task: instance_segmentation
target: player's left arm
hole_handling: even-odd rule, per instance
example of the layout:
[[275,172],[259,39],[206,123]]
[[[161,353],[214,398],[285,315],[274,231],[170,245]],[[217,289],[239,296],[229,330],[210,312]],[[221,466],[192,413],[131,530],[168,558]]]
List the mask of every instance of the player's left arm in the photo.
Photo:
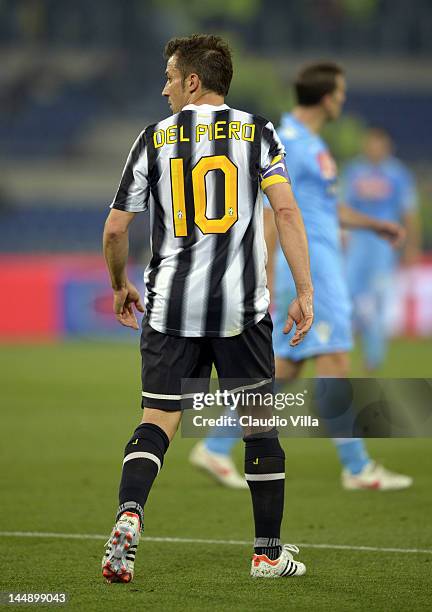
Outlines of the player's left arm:
[[405,228],[401,224],[389,221],[378,219],[359,212],[345,204],[339,204],[339,221],[342,228],[351,229],[367,229],[375,232],[382,238],[390,242],[394,248],[400,248],[404,242],[406,234]]
[[274,284],[274,274],[276,254],[278,242],[278,233],[272,208],[265,206],[264,209],[264,237],[267,249],[267,256],[268,256],[266,269],[267,279],[267,286],[269,290],[271,302],[273,298]]
[[297,296],[289,306],[287,317],[283,332],[289,334],[295,322],[296,328],[294,335],[290,341],[290,346],[295,346],[301,342],[311,327],[313,320],[313,288],[311,278],[307,239],[302,217],[291,188],[289,176],[285,163],[285,150],[270,121],[264,129],[266,133],[261,143],[260,178],[260,187],[267,197],[274,214],[274,227],[271,228],[270,247],[274,246],[269,256],[274,258],[275,242],[274,228],[276,228],[281,247],[291,271],[296,287]]

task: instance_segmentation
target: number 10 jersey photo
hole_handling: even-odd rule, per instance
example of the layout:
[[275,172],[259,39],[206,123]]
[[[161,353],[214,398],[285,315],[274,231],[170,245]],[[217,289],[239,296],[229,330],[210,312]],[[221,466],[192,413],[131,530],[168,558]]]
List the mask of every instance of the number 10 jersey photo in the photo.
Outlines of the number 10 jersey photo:
[[227,106],[195,105],[184,106],[181,112],[146,128],[135,142],[128,157],[119,187],[110,208],[136,213],[150,209],[152,258],[145,272],[147,320],[153,329],[166,334],[189,337],[226,337],[238,335],[248,326],[258,323],[266,314],[269,303],[265,269],[267,256],[264,239],[261,189],[279,182],[289,182],[284,161],[284,149],[271,123],[265,119]]

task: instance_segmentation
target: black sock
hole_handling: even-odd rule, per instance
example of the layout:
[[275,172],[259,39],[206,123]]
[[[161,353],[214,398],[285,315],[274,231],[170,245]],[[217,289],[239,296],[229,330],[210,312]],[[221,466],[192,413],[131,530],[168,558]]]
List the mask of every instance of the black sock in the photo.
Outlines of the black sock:
[[281,553],[280,531],[283,513],[284,502],[285,464],[285,455],[277,437],[276,429],[261,435],[267,437],[251,436],[245,438],[245,476],[251,492],[255,525],[255,539],[254,546],[256,554],[265,554],[271,559],[277,559]]
[[145,423],[138,426],[125,448],[122,474],[119,491],[119,507],[117,513],[117,520],[124,511],[134,512],[138,514],[143,526],[143,509],[152,485],[163,464],[163,459],[169,445],[169,439],[165,432],[156,424]]

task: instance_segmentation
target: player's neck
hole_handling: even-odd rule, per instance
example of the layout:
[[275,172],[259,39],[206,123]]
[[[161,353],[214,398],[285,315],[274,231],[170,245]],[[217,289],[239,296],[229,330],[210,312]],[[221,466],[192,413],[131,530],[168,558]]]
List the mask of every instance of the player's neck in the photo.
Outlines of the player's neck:
[[223,96],[220,95],[213,92],[199,92],[192,94],[187,103],[188,104],[192,104],[197,106],[207,104],[205,105],[218,106],[223,105],[225,101]]
[[319,133],[323,127],[326,121],[326,117],[324,111],[318,106],[309,107],[301,106],[296,106],[292,113],[296,118],[299,121],[305,125],[310,130],[315,133]]

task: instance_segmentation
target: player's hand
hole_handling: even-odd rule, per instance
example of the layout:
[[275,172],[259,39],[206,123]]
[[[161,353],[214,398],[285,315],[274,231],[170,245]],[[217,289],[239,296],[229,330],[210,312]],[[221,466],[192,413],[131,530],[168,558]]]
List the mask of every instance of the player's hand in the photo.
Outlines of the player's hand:
[[138,330],[139,328],[134,310],[134,306],[140,312],[144,313],[144,308],[141,302],[139,293],[135,286],[128,281],[126,287],[118,290],[114,290],[113,308],[118,322],[124,326]]
[[375,230],[378,235],[382,238],[386,240],[396,249],[400,248],[403,244],[405,240],[406,236],[406,231],[404,227],[400,224],[388,221],[380,221],[377,226]]
[[296,331],[290,342],[290,346],[297,346],[304,338],[311,327],[313,322],[313,305],[312,292],[308,292],[297,296],[291,303],[288,310],[288,316],[283,331],[284,334],[288,334],[293,327],[294,323],[296,324]]

